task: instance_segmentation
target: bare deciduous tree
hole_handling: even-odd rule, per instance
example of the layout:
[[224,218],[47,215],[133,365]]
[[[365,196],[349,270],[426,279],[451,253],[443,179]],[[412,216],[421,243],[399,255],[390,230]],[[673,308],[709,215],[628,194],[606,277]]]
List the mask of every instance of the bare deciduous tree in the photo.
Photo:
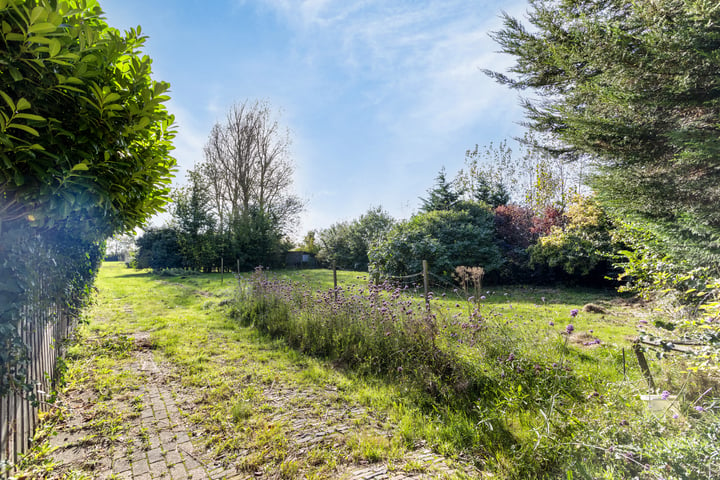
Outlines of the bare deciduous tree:
[[252,208],[256,208],[272,217],[279,228],[286,232],[292,229],[294,217],[303,209],[303,202],[291,193],[294,169],[289,150],[290,142],[289,132],[281,128],[267,103],[257,101],[236,104],[231,107],[224,124],[217,123],[212,129],[204,149],[204,162],[201,168],[210,190],[221,231],[234,223]]

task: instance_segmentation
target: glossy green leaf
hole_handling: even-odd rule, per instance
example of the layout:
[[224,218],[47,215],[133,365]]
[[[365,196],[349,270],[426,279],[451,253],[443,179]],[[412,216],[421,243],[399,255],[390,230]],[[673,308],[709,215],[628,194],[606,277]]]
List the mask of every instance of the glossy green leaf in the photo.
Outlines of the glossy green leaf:
[[47,18],[47,14],[45,8],[41,6],[37,6],[31,11],[30,18],[30,24],[34,24],[39,20],[44,17],[45,18]]
[[18,82],[22,80],[23,80],[23,76],[17,68],[13,66],[9,66],[8,69],[14,81]]
[[17,33],[12,32],[10,33],[5,34],[5,39],[8,41],[24,42],[25,40],[25,35],[24,35]]
[[57,30],[57,27],[51,23],[47,22],[43,22],[29,26],[28,33],[35,34],[51,33]]
[[25,110],[31,107],[31,106],[30,102],[26,99],[24,98],[20,98],[17,103],[16,106],[16,110],[19,111]]
[[120,99],[122,97],[117,93],[114,92],[109,94],[104,98],[104,103],[112,103]]
[[44,122],[45,118],[41,116],[32,114],[22,113],[16,114],[16,118],[31,120],[35,121]]
[[60,51],[62,46],[60,41],[56,39],[51,39],[49,50],[49,53],[51,57],[53,57],[57,56]]
[[12,100],[4,91],[0,90],[0,97],[2,97],[6,104],[10,107],[11,111],[15,111],[16,109],[15,103]]
[[72,171],[86,171],[90,169],[86,163],[79,163],[75,165],[74,165],[72,169]]
[[35,136],[39,136],[39,135],[38,131],[31,127],[21,124],[11,123],[6,127],[9,128],[7,129],[12,128],[24,131],[31,134]]

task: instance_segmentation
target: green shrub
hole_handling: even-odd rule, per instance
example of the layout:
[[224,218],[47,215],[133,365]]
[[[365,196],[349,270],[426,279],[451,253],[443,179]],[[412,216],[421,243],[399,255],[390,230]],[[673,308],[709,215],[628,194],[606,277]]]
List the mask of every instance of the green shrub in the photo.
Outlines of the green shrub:
[[497,270],[503,261],[494,238],[494,219],[489,209],[472,202],[462,202],[458,210],[433,211],[416,215],[407,221],[396,224],[381,243],[370,250],[371,271],[382,276],[400,276],[414,274],[422,271],[422,260],[428,260],[430,272],[449,280],[456,266],[482,266],[487,274]]

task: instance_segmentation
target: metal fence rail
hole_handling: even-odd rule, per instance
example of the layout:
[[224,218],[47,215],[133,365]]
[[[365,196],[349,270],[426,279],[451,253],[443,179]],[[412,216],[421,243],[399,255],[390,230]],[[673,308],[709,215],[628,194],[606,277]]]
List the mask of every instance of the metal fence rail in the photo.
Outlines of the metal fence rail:
[[[38,413],[49,409],[48,398],[53,389],[54,376],[63,340],[67,338],[74,327],[75,322],[59,302],[54,302],[48,307],[47,301],[39,301],[23,308],[17,331],[27,346],[29,359],[26,365],[30,391],[16,391],[0,397],[0,479],[8,478],[21,455],[28,449],[37,424]],[[43,294],[41,286],[36,297],[41,299]]]

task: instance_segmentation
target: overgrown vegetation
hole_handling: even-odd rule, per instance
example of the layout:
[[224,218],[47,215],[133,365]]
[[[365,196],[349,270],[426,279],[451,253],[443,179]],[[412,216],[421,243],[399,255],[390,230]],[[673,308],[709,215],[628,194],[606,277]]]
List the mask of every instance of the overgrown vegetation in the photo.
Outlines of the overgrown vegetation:
[[[492,34],[502,50],[516,60],[508,73],[486,72],[501,83],[530,94],[523,102],[530,129],[535,132],[535,145],[552,155],[571,161],[588,160],[596,167],[590,183],[601,204],[619,228],[617,237],[626,245],[625,279],[641,293],[678,301],[684,313],[717,296],[716,286],[720,271],[720,214],[716,206],[720,200],[718,160],[718,129],[720,66],[720,12],[711,1],[660,0],[652,2],[531,0],[526,22],[504,14],[504,28]],[[719,326],[705,326],[691,335],[707,340],[708,332],[717,353]],[[697,322],[692,313],[681,320]]]
[[720,421],[716,408],[717,380],[708,389],[707,376],[681,375],[682,363],[663,363],[661,388],[678,396],[660,412],[649,411],[638,396],[648,390],[634,362],[625,362],[622,348],[630,345],[624,337],[613,336],[605,318],[566,307],[562,313],[543,296],[532,307],[505,295],[505,305],[486,304],[486,295],[465,300],[447,300],[448,293],[436,294],[429,311],[422,300],[388,284],[343,286],[337,290],[318,290],[285,280],[267,277],[261,270],[243,285],[235,309],[240,320],[273,337],[280,337],[299,350],[371,376],[404,386],[418,415],[446,426],[433,433],[415,423],[402,432],[408,440],[430,440],[441,453],[470,455],[482,468],[491,469],[502,478],[632,478],[709,478],[707,473],[720,474],[715,440]]

